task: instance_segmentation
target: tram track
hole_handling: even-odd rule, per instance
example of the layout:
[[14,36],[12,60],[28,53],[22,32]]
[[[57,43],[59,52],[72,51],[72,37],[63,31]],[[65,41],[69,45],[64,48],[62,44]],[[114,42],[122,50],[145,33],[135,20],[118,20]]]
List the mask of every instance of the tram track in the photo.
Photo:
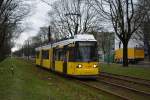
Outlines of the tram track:
[[148,96],[147,97],[149,96],[150,98],[150,93],[144,91],[138,90],[134,88],[131,88],[127,86],[125,86],[118,84],[114,83],[110,83],[109,81],[100,80],[98,79],[99,82],[103,82],[103,83],[107,84],[118,87],[119,88],[125,89],[136,93],[137,94],[144,96]]
[[[124,93],[121,93],[122,91],[127,92],[127,93],[129,97],[130,98],[134,98],[132,97],[134,96],[130,96],[130,94],[133,95],[132,94],[138,97],[138,98],[142,98],[140,99],[139,100],[143,99],[141,100],[145,99],[143,100],[150,100],[150,89],[149,80],[147,80],[131,77],[120,75],[116,75],[107,73],[103,74],[105,73],[100,73],[102,74],[98,77],[97,81],[100,83],[106,84],[110,87],[116,87],[114,88],[122,90],[121,89],[123,90],[119,93],[122,94]],[[115,89],[114,93],[115,91],[117,92],[119,91],[116,91]]]
[[120,80],[115,78],[108,77],[110,78],[107,77],[101,76],[97,79],[100,81],[114,85],[118,85],[118,86],[130,89],[131,91],[135,91],[140,92],[144,94],[150,95],[150,87],[149,87],[145,85],[136,83],[130,82],[124,80]]
[[128,97],[120,95],[120,94],[113,92],[103,88],[101,88],[93,84],[90,84],[89,82],[81,80],[76,80],[76,82],[80,83],[93,89],[103,92],[116,97],[120,100],[130,100]]
[[134,89],[129,87],[116,84],[107,82],[102,80],[96,79],[98,80],[92,81],[83,81],[85,80],[80,81],[82,80],[78,81],[82,84],[97,90],[100,91],[101,91],[114,96],[120,98],[122,100],[150,100],[150,94],[146,92]]
[[79,82],[89,87],[93,88],[97,90],[102,91],[108,94],[113,95],[122,99],[123,100],[150,100],[150,89],[149,80],[147,80],[131,77],[120,75],[111,74],[107,73],[103,73],[94,81],[86,81],[82,80],[82,81],[80,80]]
[[100,76],[107,77],[107,78],[111,78],[121,80],[134,83],[137,84],[138,84],[150,87],[150,80],[143,79],[139,78],[133,77],[122,75],[114,74],[105,72],[101,72]]

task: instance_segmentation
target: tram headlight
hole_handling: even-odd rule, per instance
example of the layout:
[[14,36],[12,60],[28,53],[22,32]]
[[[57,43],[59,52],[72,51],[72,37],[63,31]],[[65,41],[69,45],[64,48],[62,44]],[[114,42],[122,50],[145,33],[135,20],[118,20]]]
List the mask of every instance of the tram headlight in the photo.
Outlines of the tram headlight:
[[78,64],[77,68],[82,68],[82,65],[80,64]]
[[97,68],[98,67],[95,63],[93,66],[93,68]]

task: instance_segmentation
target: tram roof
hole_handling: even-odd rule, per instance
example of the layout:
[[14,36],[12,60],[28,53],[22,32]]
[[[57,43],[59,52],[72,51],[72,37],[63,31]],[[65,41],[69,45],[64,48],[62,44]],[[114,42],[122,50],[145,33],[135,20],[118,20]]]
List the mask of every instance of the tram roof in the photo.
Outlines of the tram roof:
[[58,46],[63,46],[67,45],[71,43],[73,43],[77,41],[96,41],[96,40],[93,35],[89,34],[79,34],[77,35],[76,35],[72,38],[57,42],[45,45],[35,48],[37,49],[34,50],[38,51],[42,49],[47,49]]

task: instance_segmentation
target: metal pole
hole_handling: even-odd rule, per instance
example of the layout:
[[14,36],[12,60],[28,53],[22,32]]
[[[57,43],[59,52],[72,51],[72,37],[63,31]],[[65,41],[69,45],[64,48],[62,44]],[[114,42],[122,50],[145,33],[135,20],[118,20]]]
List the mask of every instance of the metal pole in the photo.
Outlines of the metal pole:
[[48,32],[48,42],[51,42],[51,27],[49,25]]

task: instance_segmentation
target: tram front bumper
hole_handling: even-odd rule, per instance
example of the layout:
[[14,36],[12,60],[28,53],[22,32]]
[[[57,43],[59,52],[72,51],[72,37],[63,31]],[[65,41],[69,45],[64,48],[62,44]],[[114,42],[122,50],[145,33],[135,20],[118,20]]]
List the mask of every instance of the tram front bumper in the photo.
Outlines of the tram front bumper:
[[78,75],[98,75],[99,73],[98,68],[84,69],[86,68],[76,68],[75,73],[73,74]]

